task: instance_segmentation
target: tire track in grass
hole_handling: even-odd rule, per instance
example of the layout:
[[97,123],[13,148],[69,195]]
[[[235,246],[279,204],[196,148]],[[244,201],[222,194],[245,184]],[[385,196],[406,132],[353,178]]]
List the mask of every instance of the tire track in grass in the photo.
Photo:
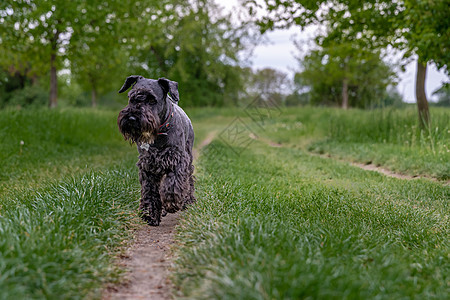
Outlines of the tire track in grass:
[[[122,283],[108,286],[103,290],[102,300],[142,299],[155,300],[161,300],[172,299],[171,290],[174,288],[168,277],[171,257],[171,253],[170,248],[174,241],[174,236],[175,228],[181,215],[180,213],[174,213],[162,218],[160,226],[156,227],[151,227],[147,225],[143,225],[136,231],[132,245],[127,249],[117,264],[127,271]],[[207,136],[193,152],[195,162],[203,149],[212,141],[216,135],[216,131],[212,131]]]
[[197,161],[199,155],[201,150],[205,147],[211,143],[217,134],[217,131],[213,131],[209,132],[205,139],[201,142],[198,148],[199,149],[194,149],[193,152],[194,161]]
[[[374,171],[382,174],[386,176],[395,178],[400,179],[408,180],[419,179],[426,179],[442,183],[445,185],[450,185],[450,180],[443,181],[432,177],[424,176],[414,176],[396,173],[386,168],[381,167],[373,164],[366,164],[354,162],[350,162],[347,160],[337,158],[332,156],[328,154],[318,154],[310,152],[307,152],[309,155],[321,157],[323,158],[337,160],[343,162],[348,163],[353,166],[369,171]],[[258,140],[272,147],[277,147],[275,148],[283,147],[287,147],[279,143],[274,142],[266,138],[262,137],[257,137],[251,133],[249,136],[251,139]]]
[[386,168],[372,164],[373,163],[365,164],[356,162],[352,162],[347,160],[334,157],[330,155],[318,154],[309,152],[310,155],[318,156],[343,162],[350,164],[352,166],[357,167],[363,169],[367,171],[374,171],[389,177],[406,180],[425,179],[444,184],[445,185],[450,185],[450,180],[439,180],[435,178],[427,176],[423,176],[419,175],[413,176],[404,174],[396,173]]

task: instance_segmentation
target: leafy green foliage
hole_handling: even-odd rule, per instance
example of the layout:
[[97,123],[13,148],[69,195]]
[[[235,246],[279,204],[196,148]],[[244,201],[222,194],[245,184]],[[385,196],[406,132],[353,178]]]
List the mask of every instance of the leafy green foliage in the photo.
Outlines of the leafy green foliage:
[[47,103],[48,99],[48,94],[41,86],[37,85],[28,85],[22,89],[16,90],[12,93],[10,95],[8,100],[5,104],[9,106],[22,107],[35,106],[42,107]]
[[[183,99],[185,105],[222,105],[226,103],[236,103],[237,95],[243,88],[238,53],[249,45],[248,24],[234,25],[229,15],[222,15],[221,10],[214,2],[201,0],[188,2],[144,0],[132,5],[125,4],[121,1],[52,1],[34,0],[32,1],[17,1],[0,4],[0,25],[6,34],[0,39],[0,66],[19,72],[28,76],[45,76],[51,71],[50,83],[51,91],[56,92],[56,85],[61,82],[55,79],[58,70],[70,70],[69,76],[63,84],[73,84],[82,89],[82,93],[89,93],[94,107],[101,96],[118,89],[126,76],[136,72],[151,78],[166,76],[180,83],[180,90],[190,90]],[[79,102],[72,99],[68,102]],[[69,87],[72,91],[77,89]]]
[[[348,42],[357,45],[361,48],[376,49],[386,48],[390,46],[395,49],[404,51],[404,58],[409,58],[414,54],[418,56],[417,66],[416,93],[419,121],[423,128],[430,126],[430,116],[425,91],[425,78],[427,62],[434,62],[438,68],[448,71],[447,66],[450,59],[450,20],[448,12],[448,5],[447,1],[417,0],[385,1],[373,0],[368,1],[344,0],[332,1],[328,0],[316,1],[274,1],[264,0],[265,7],[269,14],[260,18],[259,23],[262,31],[280,27],[287,27],[298,24],[302,27],[313,24],[321,24],[330,29],[327,36],[319,39],[319,45],[333,43]],[[245,2],[251,13],[256,14],[257,8],[260,7],[256,1],[250,0]]]
[[407,41],[404,48],[408,49],[408,53],[414,53],[418,55],[420,60],[424,62],[430,61],[435,63],[438,68],[445,70],[448,74],[448,65],[450,61],[450,21],[448,9],[448,3],[445,1],[419,0],[405,0],[403,4],[400,1],[399,6],[402,10],[401,15],[403,18],[399,19],[395,27],[402,30],[403,35]]
[[11,74],[7,71],[0,70],[0,108],[3,108],[7,106],[21,107],[34,106],[42,106],[47,102],[48,94],[41,86],[35,83],[29,78],[17,72]]
[[239,94],[243,89],[243,73],[240,67],[238,54],[246,47],[249,40],[248,24],[234,25],[231,21],[232,16],[223,14],[220,8],[213,1],[197,0],[181,5],[174,5],[173,10],[178,13],[175,17],[171,16],[170,21],[158,34],[155,38],[144,41],[138,50],[138,56],[131,59],[136,65],[136,72],[153,76],[164,76],[178,82],[183,105],[188,106],[222,106],[236,103]]
[[[418,0],[386,1],[372,0],[363,2],[354,0],[331,1],[327,0],[317,1],[308,0],[284,1],[273,1],[265,0],[264,2],[267,14],[261,17],[259,21],[260,26],[263,31],[275,28],[298,25],[302,27],[312,24],[322,24],[333,30],[325,38],[337,42],[342,40],[351,41],[356,44],[374,49],[383,48],[390,45],[397,49],[406,50],[406,58],[416,53],[422,62],[433,61],[440,68],[445,68],[450,60],[449,41],[450,30],[448,12],[448,3],[444,1]],[[257,1],[244,1],[251,12],[256,13],[258,6]]]
[[[345,43],[339,44],[331,44],[318,50],[314,50],[304,57],[301,62],[303,70],[297,77],[305,86],[309,87],[310,101],[311,104],[330,105],[340,106],[342,102],[343,88],[347,89],[349,107],[367,108],[379,104],[380,100],[386,95],[386,87],[395,80],[395,74],[387,64],[383,62],[378,52],[365,49],[357,48],[355,44]],[[344,80],[347,84],[344,88]]]
[[[57,85],[56,72],[64,67],[68,59],[80,58],[85,60],[85,67],[98,68],[91,60],[87,60],[86,56],[93,58],[98,58],[94,48],[90,53],[87,43],[82,44],[78,37],[81,34],[89,40],[91,46],[101,44],[107,48],[115,46],[113,42],[115,38],[116,31],[111,32],[110,27],[103,25],[109,23],[107,19],[119,18],[122,14],[120,8],[123,7],[119,1],[91,1],[87,3],[83,1],[49,1],[36,0],[32,1],[16,1],[2,3],[0,7],[1,17],[0,24],[4,30],[9,32],[0,41],[0,49],[3,54],[0,58],[0,65],[13,68],[25,74],[35,76],[43,76],[50,73],[50,104],[56,106],[56,93]],[[104,55],[101,59],[109,65],[112,58],[115,58],[110,55]],[[79,69],[73,67],[73,72],[78,73]],[[91,81],[96,82],[92,76]],[[100,35],[104,39],[99,39]]]

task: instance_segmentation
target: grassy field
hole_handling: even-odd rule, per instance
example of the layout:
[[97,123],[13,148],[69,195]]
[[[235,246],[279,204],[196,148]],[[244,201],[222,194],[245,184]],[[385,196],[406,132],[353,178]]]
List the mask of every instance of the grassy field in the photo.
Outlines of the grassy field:
[[117,112],[85,109],[72,109],[53,111],[44,108],[37,110],[4,110],[0,112],[0,195],[14,186],[22,186],[38,185],[48,179],[55,179],[69,175],[80,173],[109,166],[111,162],[120,161],[135,149],[129,147],[125,147],[116,125]]
[[424,179],[410,181],[388,178],[375,172],[368,172],[345,163],[310,155],[301,150],[290,148],[275,148],[259,142],[252,144],[237,156],[224,142],[215,142],[210,146],[214,154],[202,156],[198,172],[198,205],[187,213],[179,229],[175,281],[181,296],[196,299],[299,299],[303,298],[334,299],[401,299],[405,298],[426,299],[446,299],[449,295],[449,208],[450,188]]
[[112,258],[130,238],[130,229],[139,224],[135,214],[138,202],[139,187],[135,165],[137,151],[125,144],[117,132],[115,121],[117,113],[88,110],[61,110],[51,111],[43,110],[0,111],[0,151],[1,155],[0,182],[0,299],[71,299],[84,298],[88,295],[96,298],[103,282],[116,278],[120,271],[112,263]]
[[449,178],[448,127],[449,111],[434,111],[434,129],[430,132],[420,132],[415,126],[415,116],[411,110],[350,111],[346,112],[331,109],[298,108],[280,112],[276,110],[257,112],[239,111],[237,117],[219,118],[202,114],[195,127],[201,132],[211,129],[211,123],[217,131],[217,139],[203,150],[197,168],[198,204],[186,214],[178,231],[174,281],[179,288],[177,295],[191,299],[365,299],[445,299],[449,297],[450,258],[449,253],[449,208],[450,190],[448,185],[426,179],[400,180],[351,166],[346,162],[310,155],[308,151],[327,153],[334,157],[364,162],[371,161],[388,168],[413,175],[424,175],[444,180]]
[[417,111],[413,107],[406,109],[389,109],[367,111],[357,110],[342,111],[344,110],[321,108],[301,108],[285,110],[282,116],[270,119],[262,134],[272,139],[276,142],[321,154],[328,154],[333,157],[363,163],[370,163],[388,168],[396,172],[413,176],[428,176],[443,180],[450,179],[450,110],[442,108],[431,110],[433,125],[427,130],[420,130],[417,126]]
[[[173,280],[178,286],[177,294],[190,298],[252,299],[345,298],[430,298],[443,299],[449,296],[449,187],[444,183],[449,177],[449,110],[432,110],[433,128],[423,133],[415,127],[415,110],[342,111],[322,108],[221,109],[205,108],[188,110],[196,130],[196,148],[208,136],[215,135],[214,141],[200,151],[196,172],[198,204],[186,213],[178,231]],[[102,283],[116,279],[120,271],[112,263],[112,258],[130,238],[130,229],[141,223],[136,217],[139,193],[136,167],[137,151],[124,142],[116,127],[117,112],[85,109],[45,110],[0,110],[0,299],[67,298],[96,298]],[[434,177],[441,181],[435,182],[428,179],[400,180],[356,168],[332,158],[378,164],[405,174]],[[331,158],[318,157],[309,152],[330,154]]]
[[[216,109],[203,109],[193,110],[191,114],[196,122],[196,134],[202,139],[205,132],[215,130],[228,145],[227,130],[240,126],[244,129],[247,134],[253,134],[265,140],[285,146],[319,154],[326,154],[334,158],[380,166],[401,174],[431,177],[444,181],[450,179],[450,109],[444,108],[431,108],[432,126],[426,130],[420,130],[417,125],[417,112],[415,107],[411,107],[399,109],[391,108],[364,111],[355,109],[345,110],[330,108],[296,107],[284,108],[265,108],[255,109],[250,106],[245,109],[229,109],[224,111]],[[230,143],[235,146],[240,143]]]

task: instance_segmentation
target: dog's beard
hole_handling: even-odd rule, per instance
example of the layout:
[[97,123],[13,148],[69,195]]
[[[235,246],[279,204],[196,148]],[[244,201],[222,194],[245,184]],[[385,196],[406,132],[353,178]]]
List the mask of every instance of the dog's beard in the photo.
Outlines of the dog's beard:
[[143,115],[142,113],[141,124],[141,128],[142,132],[140,138],[140,142],[144,143],[153,144],[157,136],[159,127],[159,117],[154,115],[150,113],[144,113]]
[[153,144],[156,138],[157,133],[153,132],[143,132],[141,136],[140,141],[142,143]]
[[147,132],[143,132],[140,134],[134,133],[136,134],[128,133],[122,133],[122,136],[123,134],[125,140],[128,140],[131,144],[135,143],[144,144],[142,143],[153,144],[155,141],[157,136],[157,132],[151,132],[145,131]]
[[142,112],[138,115],[134,114],[132,116],[136,119],[133,121],[128,120],[130,118],[126,111],[122,111],[119,115],[118,121],[119,129],[122,134],[126,140],[130,141],[131,144],[135,143],[142,144],[144,143],[149,144],[153,144],[157,136],[159,127],[159,117],[154,115],[150,113]]

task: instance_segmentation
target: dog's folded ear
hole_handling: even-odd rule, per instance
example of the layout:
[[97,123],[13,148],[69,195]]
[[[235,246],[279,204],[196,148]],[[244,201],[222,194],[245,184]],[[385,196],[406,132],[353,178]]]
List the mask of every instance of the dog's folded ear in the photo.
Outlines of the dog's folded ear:
[[169,80],[165,78],[159,78],[158,81],[159,85],[161,86],[165,93],[167,93],[170,95],[170,99],[176,104],[178,104],[179,100],[178,83],[174,81]]
[[138,75],[133,75],[126,78],[125,82],[121,88],[118,92],[119,93],[121,93],[125,91],[129,88],[139,80],[143,78],[142,76]]

